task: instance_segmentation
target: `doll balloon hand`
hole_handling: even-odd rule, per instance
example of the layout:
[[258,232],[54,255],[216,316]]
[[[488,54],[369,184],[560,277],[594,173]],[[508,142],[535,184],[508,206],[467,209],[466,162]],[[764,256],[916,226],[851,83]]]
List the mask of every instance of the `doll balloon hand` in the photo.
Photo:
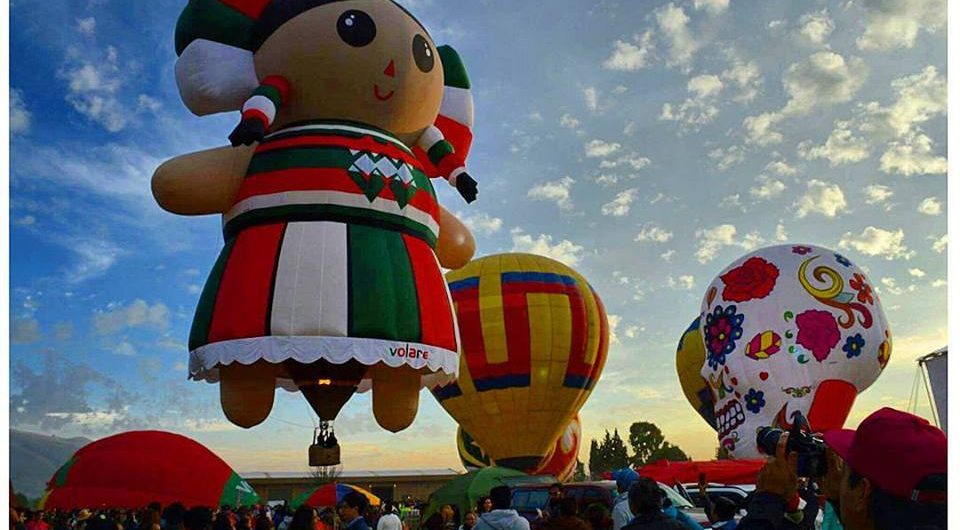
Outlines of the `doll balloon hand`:
[[464,172],[455,177],[455,187],[468,204],[473,202],[476,200],[478,192],[477,182],[468,173]]
[[266,126],[262,120],[254,118],[248,118],[242,120],[236,127],[229,137],[231,144],[235,147],[241,145],[249,145],[262,140],[266,132]]

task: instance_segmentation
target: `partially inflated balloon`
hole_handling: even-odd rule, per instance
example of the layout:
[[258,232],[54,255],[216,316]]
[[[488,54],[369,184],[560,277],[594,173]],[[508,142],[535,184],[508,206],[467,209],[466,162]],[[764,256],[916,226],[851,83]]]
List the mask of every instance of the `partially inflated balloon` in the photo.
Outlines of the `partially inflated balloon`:
[[857,395],[873,383],[888,363],[892,349],[891,333],[879,299],[863,271],[838,252],[810,245],[782,245],[757,250],[733,262],[711,283],[703,299],[701,329],[707,356],[701,372],[713,390],[718,434],[721,445],[737,458],[759,457],[755,442],[757,428],[764,426],[788,427],[795,411],[806,414],[815,432],[842,427]]
[[715,429],[712,392],[707,381],[702,377],[700,372],[706,358],[706,354],[700,331],[700,317],[696,317],[682,335],[677,347],[676,358],[677,373],[684,395],[690,404],[711,428]]
[[533,475],[552,475],[562,482],[569,480],[575,472],[582,435],[579,414],[568,425],[550,453],[546,455],[540,465],[533,471]]
[[462,349],[459,380],[455,383],[433,388],[433,394],[453,417],[499,465],[526,471],[535,469],[586,400],[598,380],[606,359],[609,332],[605,310],[599,298],[584,278],[574,270],[549,258],[525,254],[504,254],[480,258],[446,275],[456,310]]
[[[579,449],[582,436],[580,419],[578,414],[568,425],[554,445],[530,473],[534,475],[552,475],[561,481],[567,481],[575,471]],[[458,451],[462,464],[469,470],[479,469],[496,465],[486,452],[462,427],[458,427],[457,434],[457,441]]]
[[454,315],[441,267],[458,267],[472,258],[475,244],[467,228],[440,206],[431,178],[443,177],[469,202],[476,198],[476,183],[464,169],[472,140],[473,104],[469,79],[457,53],[448,46],[437,47],[422,24],[396,2],[359,0],[292,2],[280,0],[190,0],[177,21],[175,74],[184,104],[197,115],[236,111],[241,121],[229,136],[232,146],[184,155],[162,165],[153,177],[153,192],[160,206],[185,215],[222,214],[225,244],[203,290],[190,334],[191,377],[220,383],[222,409],[230,421],[247,428],[264,421],[273,406],[275,386],[301,391],[321,420],[333,420],[364,378],[372,381],[374,415],[381,426],[394,432],[411,425],[417,410],[421,375],[440,373],[455,376],[459,362]]
[[165,506],[178,501],[186,506],[249,506],[259,503],[260,499],[251,487],[219,457],[197,442],[178,434],[156,431],[133,431],[112,436],[90,443],[79,450],[51,477],[41,504],[42,509],[69,510],[102,507],[140,509],[152,502],[159,502]]

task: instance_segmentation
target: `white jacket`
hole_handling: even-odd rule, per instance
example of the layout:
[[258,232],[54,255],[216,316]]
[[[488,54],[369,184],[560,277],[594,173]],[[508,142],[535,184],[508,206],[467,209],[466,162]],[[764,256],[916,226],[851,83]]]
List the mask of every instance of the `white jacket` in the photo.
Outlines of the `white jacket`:
[[629,504],[628,495],[625,491],[617,497],[614,502],[614,507],[612,513],[612,517],[613,523],[612,530],[620,530],[634,519],[634,515],[631,512]]
[[480,515],[474,530],[530,530],[529,522],[524,518],[518,514],[516,510],[508,509],[499,509]]
[[402,530],[402,523],[398,515],[394,513],[389,513],[381,516],[377,524],[376,530]]

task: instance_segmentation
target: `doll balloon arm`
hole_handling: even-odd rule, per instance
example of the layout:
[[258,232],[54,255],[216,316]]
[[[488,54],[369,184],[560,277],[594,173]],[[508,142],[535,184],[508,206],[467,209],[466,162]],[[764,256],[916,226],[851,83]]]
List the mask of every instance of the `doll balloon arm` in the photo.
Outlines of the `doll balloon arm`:
[[454,215],[440,206],[440,230],[436,248],[436,253],[441,266],[448,269],[458,269],[464,266],[472,259],[476,249],[475,239],[469,229]]
[[179,156],[165,162],[154,172],[151,184],[154,198],[162,208],[170,212],[183,215],[203,215],[227,212],[233,203],[254,151],[254,147],[222,147]]
[[280,76],[266,76],[260,85],[245,102],[242,108],[241,120],[230,135],[229,138],[233,146],[248,145],[261,141],[275,120],[277,112],[289,99],[290,86],[288,81]]
[[444,136],[440,129],[435,126],[431,126],[421,136],[418,142],[419,146],[426,152],[428,157],[440,172],[440,176],[446,179],[451,185],[455,187],[467,203],[471,203],[477,199],[477,182],[466,171],[466,162],[464,157],[456,152],[455,148]]

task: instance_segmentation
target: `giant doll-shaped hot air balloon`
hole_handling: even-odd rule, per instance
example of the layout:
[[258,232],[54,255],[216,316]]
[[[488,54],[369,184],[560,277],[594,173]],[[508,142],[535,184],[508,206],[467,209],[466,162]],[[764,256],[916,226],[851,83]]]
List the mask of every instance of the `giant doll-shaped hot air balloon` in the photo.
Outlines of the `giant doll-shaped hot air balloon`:
[[879,299],[864,272],[841,253],[811,245],[781,245],[756,250],[735,261],[712,281],[703,299],[701,329],[707,357],[700,373],[714,391],[716,425],[720,444],[736,458],[759,457],[755,442],[757,429],[763,426],[789,427],[795,411],[805,414],[815,432],[842,427],[858,393],[870,386],[889,362],[893,339]]
[[197,115],[240,111],[240,123],[229,136],[232,146],[184,155],[164,163],[153,176],[153,192],[161,207],[182,215],[222,214],[224,246],[204,287],[190,333],[190,376],[220,383],[223,413],[235,424],[247,428],[264,421],[272,408],[275,384],[302,392],[322,420],[332,420],[364,377],[372,380],[374,414],[379,424],[392,432],[406,428],[416,416],[421,375],[428,373],[456,374],[459,358],[453,311],[440,266],[455,268],[469,261],[475,246],[467,228],[439,205],[430,177],[443,177],[470,203],[477,195],[476,183],[465,170],[465,157],[470,146],[473,109],[468,76],[455,50],[437,46],[421,23],[393,0],[190,0],[176,24],[176,76],[183,102]]
[[[571,478],[576,468],[582,435],[580,418],[578,414],[569,423],[548,453],[543,456],[539,464],[529,472],[534,475],[551,475],[561,481],[566,481]],[[457,447],[461,462],[469,471],[496,465],[483,448],[462,427],[458,427],[457,434]]]
[[462,350],[459,378],[457,382],[433,388],[433,394],[447,411],[499,465],[529,472],[535,469],[585,402],[601,374],[608,348],[608,324],[603,304],[585,279],[573,269],[546,257],[523,254],[501,254],[476,259],[459,270],[448,272],[447,277],[457,314]]
[[186,506],[249,506],[260,503],[260,499],[251,487],[218,456],[197,442],[181,435],[159,431],[132,431],[100,439],[81,448],[54,474],[40,503],[44,510],[70,510],[102,507],[140,509],[152,502],[159,502],[165,506],[178,501]]
[[706,358],[706,353],[700,331],[701,318],[699,316],[691,322],[679,340],[676,355],[676,368],[682,391],[690,404],[711,428],[715,429],[713,394],[708,383],[701,375],[701,370]]

